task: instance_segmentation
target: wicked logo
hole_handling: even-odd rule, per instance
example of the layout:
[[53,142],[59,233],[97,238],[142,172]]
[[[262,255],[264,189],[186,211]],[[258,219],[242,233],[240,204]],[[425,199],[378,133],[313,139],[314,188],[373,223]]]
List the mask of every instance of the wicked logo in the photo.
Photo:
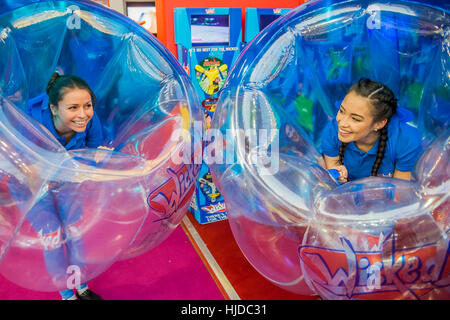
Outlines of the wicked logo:
[[169,177],[166,181],[153,191],[152,191],[148,197],[147,202],[149,206],[155,214],[157,214],[159,218],[154,221],[155,222],[168,219],[179,209],[189,202],[194,191],[194,188],[200,167],[199,165],[186,165],[184,164],[176,170],[170,168],[166,170]]
[[405,248],[398,246],[396,233],[392,232],[385,236],[381,233],[379,237],[372,237],[378,239],[378,243],[362,250],[355,250],[354,243],[345,237],[340,237],[340,244],[335,248],[307,245],[299,247],[299,254],[303,269],[311,284],[319,291],[331,299],[397,299],[401,298],[412,299],[427,299],[431,296],[449,297],[450,275],[450,266],[448,262],[449,248],[449,242],[447,238],[436,242],[424,243]]

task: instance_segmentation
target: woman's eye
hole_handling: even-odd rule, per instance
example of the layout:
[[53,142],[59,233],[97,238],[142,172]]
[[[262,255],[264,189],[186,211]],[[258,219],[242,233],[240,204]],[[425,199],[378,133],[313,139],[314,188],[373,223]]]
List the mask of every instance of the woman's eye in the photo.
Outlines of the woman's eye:
[[354,121],[361,122],[361,119],[357,118],[352,118]]

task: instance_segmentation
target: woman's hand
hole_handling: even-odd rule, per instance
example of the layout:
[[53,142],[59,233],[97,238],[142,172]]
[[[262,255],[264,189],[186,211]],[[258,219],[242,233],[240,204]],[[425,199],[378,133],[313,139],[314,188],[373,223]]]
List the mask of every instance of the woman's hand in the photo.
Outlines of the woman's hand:
[[340,165],[329,169],[336,169],[340,174],[340,175],[337,180],[338,180],[338,182],[342,184],[348,182],[348,172],[345,166],[344,165]]
[[411,180],[411,171],[401,171],[397,169],[395,169],[393,176],[395,178],[406,180]]
[[[94,159],[97,163],[103,162],[109,153],[105,152],[96,152]],[[100,146],[96,148],[98,149],[112,151],[115,149],[113,147],[111,148],[104,146]]]
[[114,147],[99,146],[96,148],[98,149],[113,150],[114,150]]
[[324,160],[326,165],[326,169],[331,170],[329,169],[334,169],[338,171],[341,175],[337,178],[338,182],[342,184],[348,182],[348,172],[345,166],[340,164],[339,160],[339,156],[333,157],[331,157],[324,155]]

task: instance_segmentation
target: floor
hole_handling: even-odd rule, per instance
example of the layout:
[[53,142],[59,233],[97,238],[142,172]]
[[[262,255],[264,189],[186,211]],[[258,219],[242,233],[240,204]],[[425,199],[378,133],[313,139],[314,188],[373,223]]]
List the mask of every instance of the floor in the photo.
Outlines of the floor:
[[[314,300],[318,297],[305,296],[291,293],[274,285],[259,274],[248,262],[237,245],[232,235],[228,220],[221,221],[203,225],[198,224],[194,217],[188,212],[182,222],[167,239],[155,248],[137,257],[123,261],[116,262],[111,267],[89,283],[90,288],[107,300],[266,300]],[[0,275],[0,300],[60,300],[60,295],[55,292],[39,292],[21,288]]]

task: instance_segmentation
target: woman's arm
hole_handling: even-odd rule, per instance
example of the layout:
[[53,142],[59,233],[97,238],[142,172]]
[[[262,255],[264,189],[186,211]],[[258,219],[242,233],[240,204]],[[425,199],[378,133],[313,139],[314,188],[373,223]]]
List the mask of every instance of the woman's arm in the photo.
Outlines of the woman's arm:
[[326,169],[330,169],[340,165],[339,158],[339,156],[333,157],[328,156],[324,154],[323,156],[325,161],[326,167]]
[[411,180],[411,171],[401,171],[395,168],[393,176],[395,178],[406,180]]

